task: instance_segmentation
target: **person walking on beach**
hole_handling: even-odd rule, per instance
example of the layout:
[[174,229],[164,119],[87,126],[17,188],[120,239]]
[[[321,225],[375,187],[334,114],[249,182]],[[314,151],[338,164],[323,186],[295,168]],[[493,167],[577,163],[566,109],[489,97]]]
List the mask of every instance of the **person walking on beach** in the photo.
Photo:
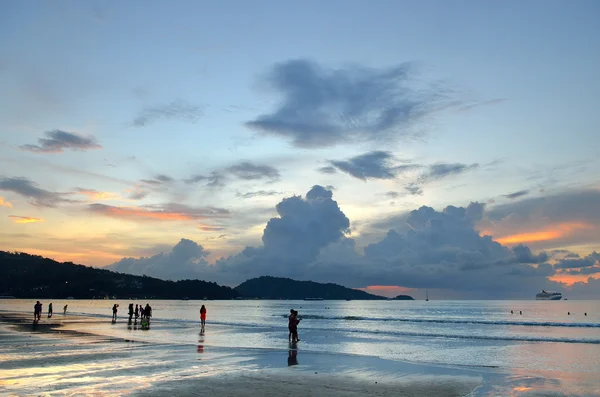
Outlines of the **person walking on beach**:
[[113,315],[112,316],[112,320],[115,321],[117,320],[117,316],[118,306],[119,306],[118,304],[114,304],[112,310]]
[[67,310],[68,306],[69,305],[65,305],[63,308],[63,315],[66,315]]
[[134,314],[135,316],[135,320],[137,320],[139,316],[139,308],[138,304],[136,304]]
[[48,307],[48,318],[51,318],[53,314],[53,305],[51,302]]
[[289,342],[292,342],[292,337],[293,333],[292,332],[294,320],[294,309],[290,309],[290,314],[288,317],[288,326],[289,334],[288,338]]
[[134,304],[130,303],[128,308],[129,320],[131,323],[132,319],[134,312],[133,305]]
[[206,320],[207,310],[205,307],[205,305],[202,305],[200,311],[201,324],[201,328],[204,329]]

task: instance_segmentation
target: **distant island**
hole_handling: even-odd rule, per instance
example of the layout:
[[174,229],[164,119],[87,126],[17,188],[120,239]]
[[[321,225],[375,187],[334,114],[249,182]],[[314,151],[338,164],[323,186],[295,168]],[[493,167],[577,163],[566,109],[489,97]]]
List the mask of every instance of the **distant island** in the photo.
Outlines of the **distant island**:
[[399,295],[395,297],[394,296],[393,300],[413,300],[415,299],[411,296],[407,295]]
[[[309,281],[298,281],[287,278],[265,276],[248,280],[233,289],[216,283],[197,280],[168,281],[146,276],[136,276],[67,262],[63,263],[39,256],[16,252],[15,253],[0,251],[0,296],[20,298],[95,299],[113,298],[124,299],[222,299],[284,299],[295,300],[310,299],[339,300],[384,300],[388,298],[330,283],[326,284]],[[408,295],[399,295],[394,300],[414,300]]]
[[385,297],[370,294],[360,290],[353,289],[330,283],[326,284],[318,283],[310,281],[298,281],[287,278],[265,276],[248,280],[236,287],[235,290],[242,296],[247,297],[269,299],[288,299],[292,300],[311,299],[342,300],[385,300]]

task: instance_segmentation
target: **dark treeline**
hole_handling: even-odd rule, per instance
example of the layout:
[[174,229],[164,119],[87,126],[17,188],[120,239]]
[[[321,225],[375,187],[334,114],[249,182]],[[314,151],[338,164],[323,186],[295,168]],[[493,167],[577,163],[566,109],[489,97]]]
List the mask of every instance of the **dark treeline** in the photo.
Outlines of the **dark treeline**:
[[[130,275],[107,270],[74,264],[70,262],[60,263],[51,259],[19,252],[13,253],[0,251],[0,295],[34,299],[51,298],[64,299],[70,297],[78,299],[100,299],[106,297],[123,299],[128,298],[163,299],[233,299],[237,298],[288,299],[320,298],[331,300],[381,300],[386,298],[335,284],[324,284],[308,281],[298,281],[286,278],[279,278],[266,276],[246,281],[234,289],[211,282],[196,280],[167,281],[151,277]],[[394,299],[413,299],[409,296],[399,296]]]
[[185,297],[192,299],[231,299],[240,296],[233,288],[221,286],[215,283],[196,280],[166,281],[150,277],[129,275],[101,269],[74,264],[70,262],[60,263],[50,259],[23,253],[13,253],[0,251],[0,295],[13,296],[17,298],[64,298],[73,297],[79,299],[88,299],[109,297],[130,298],[179,299]]

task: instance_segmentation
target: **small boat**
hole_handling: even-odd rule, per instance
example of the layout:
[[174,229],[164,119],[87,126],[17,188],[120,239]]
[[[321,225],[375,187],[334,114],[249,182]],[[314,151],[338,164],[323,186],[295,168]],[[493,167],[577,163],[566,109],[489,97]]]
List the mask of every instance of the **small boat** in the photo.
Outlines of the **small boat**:
[[536,294],[536,300],[558,300],[562,299],[562,294],[558,292],[554,292],[542,290],[540,293]]

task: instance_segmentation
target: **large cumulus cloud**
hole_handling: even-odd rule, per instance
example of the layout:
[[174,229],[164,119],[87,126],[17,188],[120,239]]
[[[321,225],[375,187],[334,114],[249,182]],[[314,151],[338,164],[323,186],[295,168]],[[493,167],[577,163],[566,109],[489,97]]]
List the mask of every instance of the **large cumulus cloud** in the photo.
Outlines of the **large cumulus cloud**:
[[[206,263],[203,249],[197,245],[192,255],[182,256],[172,253],[138,260],[126,259],[113,266],[121,271],[128,271],[128,266],[145,264],[146,274],[160,276],[157,269],[173,278],[176,267],[182,276],[192,269],[199,278],[215,280],[233,285],[251,277],[266,275],[281,276],[325,282],[336,282],[352,287],[364,287],[368,285],[397,285],[412,288],[433,288],[448,292],[447,297],[482,298],[531,298],[538,289],[562,289],[563,285],[549,280],[551,276],[562,273],[595,274],[600,255],[593,253],[583,258],[569,252],[556,260],[559,251],[534,253],[528,246],[520,244],[511,248],[502,245],[489,236],[481,235],[475,226],[487,216],[484,204],[474,202],[465,207],[449,206],[440,211],[424,205],[403,217],[404,228],[391,228],[380,240],[368,245],[362,250],[350,236],[350,222],[334,199],[331,190],[315,185],[304,197],[296,196],[285,198],[276,207],[278,216],[268,220],[263,233],[261,247],[247,247],[238,254],[218,260],[213,267]],[[586,287],[578,284],[574,290],[581,291]],[[186,240],[186,246],[195,244]]]

